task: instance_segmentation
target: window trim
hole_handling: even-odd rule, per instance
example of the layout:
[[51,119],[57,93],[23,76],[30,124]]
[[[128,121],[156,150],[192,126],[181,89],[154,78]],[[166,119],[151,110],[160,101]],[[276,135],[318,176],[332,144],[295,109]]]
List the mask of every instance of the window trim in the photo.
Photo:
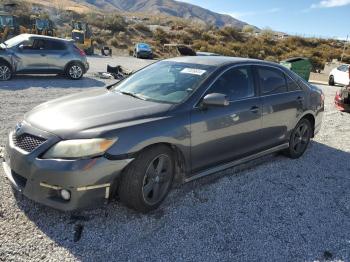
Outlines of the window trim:
[[230,103],[235,102],[247,100],[252,99],[259,97],[259,88],[257,87],[256,78],[255,80],[254,64],[238,64],[236,65],[232,65],[227,68],[223,71],[216,77],[212,81],[204,91],[201,95],[199,100],[195,103],[194,104],[193,108],[195,109],[200,107],[200,103],[209,89],[215,84],[217,80],[225,74],[229,70],[241,67],[250,67],[253,75],[254,89],[255,95],[251,97],[239,99],[237,100],[229,101]]
[[[239,100],[233,101],[234,102],[242,101],[257,98],[262,98],[277,95],[295,92],[306,91],[303,87],[301,87],[297,81],[287,73],[283,70],[277,66],[268,64],[263,64],[251,62],[250,63],[242,64],[236,64],[232,65],[227,68],[216,77],[215,78],[202,93],[199,99],[194,103],[193,108],[193,109],[197,109],[200,107],[200,103],[202,99],[203,99],[205,94],[220,77],[229,70],[234,68],[237,67],[247,66],[251,66],[253,71],[254,77],[255,90],[256,94],[254,97],[247,98]],[[299,90],[289,91],[282,93],[266,95],[262,95],[260,85],[258,80],[259,76],[257,72],[257,67],[260,67],[258,66],[267,67],[268,67],[279,70],[281,72],[290,79],[295,82],[300,89]]]
[[[264,91],[260,81],[261,81],[260,75],[259,72],[259,67],[262,68],[267,67],[263,65],[261,65],[256,67],[256,72],[259,86],[260,90],[261,97],[264,97],[273,95],[284,94],[289,92],[289,88],[287,80],[286,75],[282,70],[279,70],[273,67],[268,68],[267,70],[274,72],[274,71],[273,70],[278,71],[282,76],[283,80],[284,79],[286,91],[277,93],[270,93],[277,89],[275,89],[270,91],[270,92],[265,93],[262,91]],[[270,69],[274,69],[272,70]]]

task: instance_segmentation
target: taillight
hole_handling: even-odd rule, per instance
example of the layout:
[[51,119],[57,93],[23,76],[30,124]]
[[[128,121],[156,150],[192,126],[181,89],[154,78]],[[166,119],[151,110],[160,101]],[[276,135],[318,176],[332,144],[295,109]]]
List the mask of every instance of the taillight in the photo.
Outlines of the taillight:
[[79,49],[77,50],[79,50],[79,54],[82,56],[86,56],[86,54],[83,50]]
[[81,56],[86,56],[86,53],[81,49],[76,46],[75,47],[75,48]]
[[325,100],[325,96],[322,92],[321,97],[322,102],[326,101]]

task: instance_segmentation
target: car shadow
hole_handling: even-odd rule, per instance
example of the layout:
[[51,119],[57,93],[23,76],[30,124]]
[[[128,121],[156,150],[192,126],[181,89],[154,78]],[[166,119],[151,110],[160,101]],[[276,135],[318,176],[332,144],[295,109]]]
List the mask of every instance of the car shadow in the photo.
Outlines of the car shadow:
[[16,75],[12,80],[0,82],[0,90],[19,90],[26,89],[34,87],[35,88],[84,88],[99,87],[103,87],[107,84],[105,82],[97,79],[86,76],[79,80],[70,80],[63,76],[43,75]]
[[58,245],[63,247],[79,260],[86,261],[95,261],[111,259],[115,261],[134,260],[143,261],[153,256],[153,260],[173,260],[179,256],[186,258],[192,257],[223,260],[228,257],[232,260],[285,261],[309,261],[322,260],[346,261],[350,259],[350,239],[349,235],[350,221],[350,167],[349,163],[350,153],[313,141],[303,157],[294,161],[280,155],[270,155],[200,180],[182,185],[173,190],[161,207],[155,212],[145,215],[132,211],[115,201],[102,208],[78,212],[63,213],[37,204],[16,193],[16,204],[38,228]]

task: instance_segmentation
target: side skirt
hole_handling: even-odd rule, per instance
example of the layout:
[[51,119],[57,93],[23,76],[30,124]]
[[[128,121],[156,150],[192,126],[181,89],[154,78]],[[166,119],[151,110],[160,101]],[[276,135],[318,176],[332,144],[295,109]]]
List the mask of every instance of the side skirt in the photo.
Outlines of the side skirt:
[[224,170],[233,167],[247,162],[261,157],[267,155],[280,151],[289,147],[289,143],[286,143],[260,152],[240,159],[221,165],[208,169],[202,172],[200,172],[184,180],[185,183],[204,177]]

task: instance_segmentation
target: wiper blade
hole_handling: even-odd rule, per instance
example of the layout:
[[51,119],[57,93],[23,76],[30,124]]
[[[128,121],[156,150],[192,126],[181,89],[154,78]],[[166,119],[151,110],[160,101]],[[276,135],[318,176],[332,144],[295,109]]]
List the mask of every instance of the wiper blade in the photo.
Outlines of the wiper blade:
[[138,99],[145,100],[147,100],[145,98],[136,94],[130,92],[120,91],[121,94],[127,95]]

